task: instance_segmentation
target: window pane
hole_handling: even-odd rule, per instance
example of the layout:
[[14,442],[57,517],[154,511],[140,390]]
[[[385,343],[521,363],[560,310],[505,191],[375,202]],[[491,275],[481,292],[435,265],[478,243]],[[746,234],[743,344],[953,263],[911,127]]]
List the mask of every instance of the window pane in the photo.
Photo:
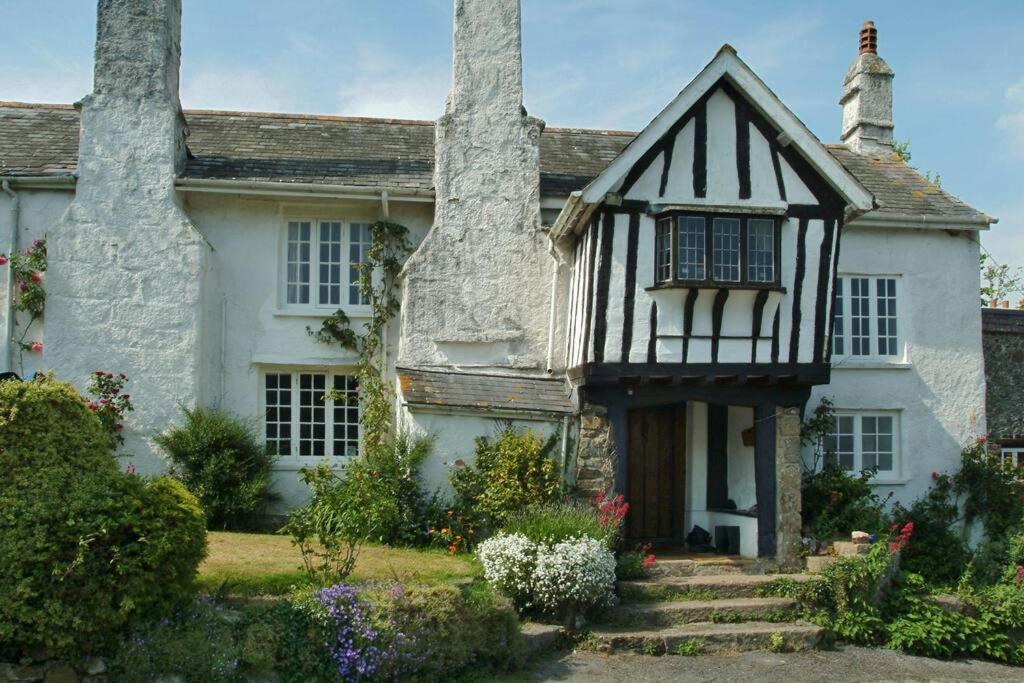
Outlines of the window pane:
[[678,279],[697,280],[705,280],[705,220],[700,217],[685,216],[678,219],[678,262],[677,275]]
[[740,281],[740,219],[722,218],[714,218],[713,223],[713,276],[714,280],[731,282]]
[[341,282],[340,278],[341,222],[321,222],[319,238],[319,290],[318,303],[322,306],[336,306],[340,304]]
[[357,456],[359,452],[358,427],[359,413],[359,395],[357,391],[358,382],[355,376],[335,375],[333,379],[333,388],[341,397],[335,399],[333,410],[333,455],[338,456]]
[[826,465],[838,465],[842,470],[850,471],[854,470],[854,447],[853,418],[849,416],[837,416],[833,422],[832,430],[827,436],[824,442],[825,458]]
[[891,472],[893,468],[893,418],[889,416],[862,416],[862,468],[867,469],[876,468],[881,472]]
[[361,293],[359,283],[360,269],[357,265],[368,262],[368,252],[371,245],[371,233],[369,224],[353,223],[350,227],[349,303],[355,305],[369,305],[369,299]]
[[290,410],[291,392],[291,375],[283,373],[266,374],[265,381],[265,438],[267,446],[275,455],[291,455],[290,435],[291,429],[291,414]]
[[655,240],[655,276],[656,282],[664,282],[671,279],[671,229],[672,223],[668,219],[657,222]]
[[304,373],[299,375],[300,384],[299,393],[300,418],[299,425],[299,456],[320,456],[325,454],[325,441],[326,407],[324,401],[326,385],[326,375],[322,374]]
[[748,259],[748,280],[752,282],[771,282],[775,281],[774,264],[774,221],[766,219],[749,219],[748,224],[748,237],[747,241]]
[[844,336],[845,332],[844,309],[844,278],[836,278],[836,285],[835,312],[832,339],[832,349],[834,354],[839,355],[845,355],[845,341]]
[[884,356],[892,356],[897,354],[896,286],[895,278],[881,278],[876,281],[876,305],[878,324],[878,354]]
[[871,355],[870,297],[869,280],[865,278],[850,278],[851,328],[851,337],[852,355],[859,356]]
[[310,222],[293,221],[288,223],[287,263],[286,268],[286,301],[290,304],[308,304],[310,300],[310,269],[309,265],[311,226]]

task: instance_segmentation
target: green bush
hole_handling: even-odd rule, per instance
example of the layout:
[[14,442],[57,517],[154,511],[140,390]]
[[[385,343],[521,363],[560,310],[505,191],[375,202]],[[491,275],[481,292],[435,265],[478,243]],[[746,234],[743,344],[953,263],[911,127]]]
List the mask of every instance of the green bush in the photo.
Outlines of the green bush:
[[477,437],[474,464],[455,469],[449,480],[456,493],[458,508],[480,518],[493,530],[502,527],[512,514],[535,505],[555,502],[561,496],[562,484],[557,465],[551,456],[558,442],[558,435],[554,434],[545,441],[530,430],[519,431],[508,425],[494,438]]
[[168,456],[172,464],[170,474],[181,480],[200,501],[211,529],[250,530],[258,527],[267,504],[273,499],[270,487],[274,457],[260,439],[252,424],[220,410],[199,407],[194,409],[184,409],[184,423],[154,437],[154,441]]
[[568,501],[543,505],[536,505],[511,514],[502,530],[510,534],[521,534],[533,542],[551,545],[568,539],[587,536],[606,543],[610,549],[615,549],[618,527],[602,525],[595,506],[574,501]]
[[0,384],[0,469],[5,473],[0,486],[0,640],[0,654],[11,655],[42,651],[58,656],[77,656],[103,650],[134,620],[164,615],[191,597],[198,564],[205,553],[205,521],[196,500],[177,482],[164,478],[148,481],[119,471],[98,419],[84,407],[82,397],[69,385],[47,378],[27,383],[8,381]]
[[955,495],[953,477],[936,473],[933,477],[933,484],[929,491],[907,508],[897,504],[892,509],[893,521],[900,526],[913,521],[914,531],[912,539],[901,555],[901,568],[909,572],[920,574],[930,583],[941,585],[952,585],[957,581],[965,569],[970,558],[969,552],[960,534],[960,514]]
[[829,465],[819,470],[804,473],[801,489],[802,503],[802,524],[804,531],[815,539],[824,540],[839,538],[848,538],[850,533],[857,530],[881,534],[888,526],[888,520],[884,508],[884,502],[878,498],[870,481],[874,474],[873,470],[864,470],[856,477],[833,465]]

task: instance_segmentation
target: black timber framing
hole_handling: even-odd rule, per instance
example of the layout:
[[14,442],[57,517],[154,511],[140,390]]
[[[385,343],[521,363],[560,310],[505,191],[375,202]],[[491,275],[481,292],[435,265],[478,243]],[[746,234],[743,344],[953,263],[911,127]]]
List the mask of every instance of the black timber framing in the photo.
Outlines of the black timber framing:
[[707,408],[707,461],[706,480],[707,492],[706,505],[708,509],[727,509],[728,497],[728,406],[720,404],[709,404]]
[[774,557],[777,550],[776,518],[777,504],[776,461],[776,432],[775,405],[769,402],[754,406],[755,451],[754,455],[755,477],[755,490],[758,519],[758,557]]
[[799,388],[828,383],[830,376],[830,366],[826,363],[680,363],[648,362],[644,363],[588,363],[569,369],[567,373],[569,379],[583,387],[616,386],[691,386],[736,387],[742,391],[762,386]]

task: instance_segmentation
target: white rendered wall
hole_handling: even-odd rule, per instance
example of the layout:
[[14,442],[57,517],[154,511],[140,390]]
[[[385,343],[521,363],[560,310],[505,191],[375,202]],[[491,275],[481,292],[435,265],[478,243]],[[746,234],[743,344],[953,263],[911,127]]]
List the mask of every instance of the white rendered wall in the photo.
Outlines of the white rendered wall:
[[756,492],[754,470],[754,448],[743,445],[742,432],[754,426],[754,412],[752,408],[731,405],[728,409],[728,421],[727,450],[728,458],[727,471],[728,497],[735,502],[738,510],[747,510],[756,504]]
[[806,408],[809,414],[824,395],[831,398],[838,409],[879,409],[899,411],[901,470],[894,477],[881,480],[877,491],[884,497],[892,490],[897,500],[907,506],[929,489],[931,471],[952,472],[958,468],[961,447],[985,432],[984,379],[978,287],[978,246],[972,233],[950,234],[940,230],[896,229],[861,229],[854,226],[844,229],[839,274],[900,275],[897,306],[899,337],[902,352],[895,363],[862,364],[856,361],[834,359],[830,385],[815,388]]

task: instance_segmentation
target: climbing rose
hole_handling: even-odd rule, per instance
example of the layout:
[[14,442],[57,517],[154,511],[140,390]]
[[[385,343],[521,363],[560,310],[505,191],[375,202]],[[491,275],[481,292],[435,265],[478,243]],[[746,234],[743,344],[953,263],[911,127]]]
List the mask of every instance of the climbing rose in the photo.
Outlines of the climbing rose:
[[938,476],[939,476],[937,471],[933,471],[931,474],[931,478],[934,480],[938,478]]
[[42,281],[42,277],[40,273],[34,273],[30,276],[32,281],[37,283]]
[[8,261],[7,257],[5,256],[0,256],[0,266],[7,265]]
[[31,346],[31,351],[36,352],[42,352],[43,348],[43,344],[39,342],[34,342]]
[[1019,586],[1024,579],[1024,565],[1018,565],[1016,575],[1015,581],[1015,585]]

